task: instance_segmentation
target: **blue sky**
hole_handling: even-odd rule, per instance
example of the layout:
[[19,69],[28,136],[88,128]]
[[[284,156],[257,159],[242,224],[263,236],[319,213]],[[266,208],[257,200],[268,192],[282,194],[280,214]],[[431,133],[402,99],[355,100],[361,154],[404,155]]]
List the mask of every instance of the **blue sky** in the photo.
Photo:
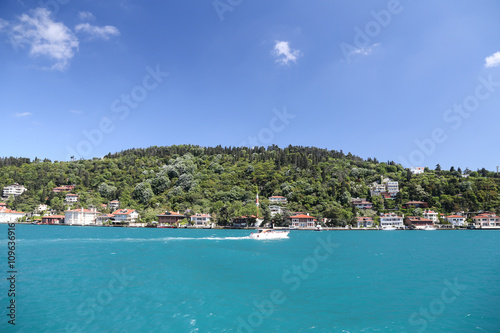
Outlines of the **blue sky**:
[[47,158],[67,161],[70,156],[90,158],[130,148],[179,144],[195,144],[205,146],[276,145],[284,147],[290,144],[341,150],[366,158],[375,157],[381,161],[392,160],[405,166],[460,167],[495,169],[500,164],[498,127],[500,115],[500,4],[496,1],[384,1],[248,1],[244,0],[174,1],[10,0],[0,3],[0,105],[3,143],[0,155]]

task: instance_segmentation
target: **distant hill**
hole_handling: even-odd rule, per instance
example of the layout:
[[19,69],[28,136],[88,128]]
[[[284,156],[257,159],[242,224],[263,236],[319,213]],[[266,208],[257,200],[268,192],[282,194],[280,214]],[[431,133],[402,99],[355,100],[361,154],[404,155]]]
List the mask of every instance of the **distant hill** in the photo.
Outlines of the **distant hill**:
[[[123,207],[138,209],[146,222],[155,219],[156,214],[167,210],[195,213],[212,213],[224,223],[231,217],[257,214],[255,200],[258,191],[260,202],[260,217],[268,214],[268,197],[275,195],[285,196],[288,200],[287,209],[292,212],[307,212],[318,218],[328,218],[332,225],[343,225],[353,222],[355,215],[381,213],[389,210],[408,214],[419,213],[402,207],[409,200],[423,201],[436,210],[446,214],[458,211],[495,211],[500,208],[500,201],[498,189],[500,180],[497,174],[484,169],[472,172],[468,170],[427,170],[421,175],[413,175],[410,171],[393,162],[380,162],[375,159],[364,159],[348,153],[311,147],[290,146],[285,148],[275,146],[247,148],[243,147],[204,147],[187,145],[133,149],[107,155],[101,159],[55,162],[12,157],[0,159],[0,187],[16,183],[24,185],[28,190],[19,197],[7,201],[8,207],[30,213],[41,203],[46,204],[59,211],[68,208],[64,203],[65,192],[55,193],[51,190],[58,186],[72,184],[76,185],[72,193],[79,194],[78,208],[93,205],[98,208],[117,198]],[[380,182],[381,178],[389,178],[399,183],[400,192],[392,200],[370,195],[370,184]],[[351,206],[351,198],[364,198],[374,203],[374,209],[361,212]],[[465,172],[470,175],[466,178],[461,175]]]

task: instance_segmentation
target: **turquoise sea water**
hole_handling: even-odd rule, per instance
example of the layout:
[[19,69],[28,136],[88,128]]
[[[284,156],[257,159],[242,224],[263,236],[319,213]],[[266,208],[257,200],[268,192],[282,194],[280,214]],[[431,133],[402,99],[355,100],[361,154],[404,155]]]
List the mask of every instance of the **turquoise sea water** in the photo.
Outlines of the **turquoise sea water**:
[[291,231],[289,240],[259,241],[246,238],[251,231],[226,230],[143,229],[22,225],[16,225],[16,326],[8,325],[7,308],[9,304],[7,273],[7,225],[0,225],[1,272],[0,295],[1,315],[0,332],[376,332],[500,332],[500,231]]

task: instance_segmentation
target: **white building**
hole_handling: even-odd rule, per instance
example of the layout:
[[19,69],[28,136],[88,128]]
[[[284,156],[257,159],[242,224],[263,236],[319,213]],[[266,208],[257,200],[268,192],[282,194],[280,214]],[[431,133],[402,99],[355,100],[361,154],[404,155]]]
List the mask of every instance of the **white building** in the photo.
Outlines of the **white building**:
[[135,223],[139,218],[139,214],[136,210],[130,209],[120,209],[112,213],[113,217],[113,222],[116,223]]
[[274,204],[278,203],[285,204],[287,203],[287,198],[283,196],[272,196],[268,198],[270,203],[274,203]]
[[190,217],[191,221],[194,225],[198,227],[209,226],[210,224],[211,215],[209,214],[198,214],[200,213],[193,215]]
[[423,174],[424,172],[424,167],[412,167],[410,170],[414,175],[419,174]]
[[15,197],[20,195],[26,191],[28,190],[22,185],[20,185],[17,183],[10,185],[3,188],[3,196],[6,197],[13,196]]
[[428,209],[423,212],[423,217],[429,219],[434,223],[438,223],[439,221],[438,217],[438,213]]
[[496,216],[496,214],[484,213],[483,213],[472,218],[475,227],[478,228],[496,228],[494,229],[500,228],[500,217]]
[[96,225],[96,218],[100,213],[95,209],[89,210],[91,209],[86,209],[80,208],[82,209],[69,210],[65,211],[65,224],[74,225]]
[[16,210],[11,210],[1,206],[0,211],[0,223],[10,223],[15,222],[22,217],[27,215],[27,213],[15,211]]
[[45,204],[39,204],[37,208],[36,209],[36,213],[40,213],[48,210],[50,208]]
[[291,221],[291,226],[295,228],[315,228],[315,225],[316,226],[314,217],[307,215],[303,214],[299,214],[290,217]]
[[375,182],[371,185],[370,190],[371,195],[374,196],[389,194],[387,197],[394,198],[399,191],[399,185],[397,181],[394,181],[388,178],[384,178],[386,179],[382,179],[380,184],[379,184]]
[[456,215],[451,215],[446,217],[446,220],[450,223],[455,227],[460,226],[458,227],[464,226],[465,222],[465,218],[464,216]]
[[79,196],[76,194],[67,194],[65,198],[65,201],[68,203],[74,203],[78,202],[78,200]]
[[111,210],[115,210],[119,208],[120,204],[118,200],[114,200],[110,202],[109,203],[109,207]]
[[355,198],[351,200],[351,204],[357,208],[360,209],[371,209],[373,206],[373,204],[369,202],[364,199],[356,198]]
[[380,225],[382,228],[389,227],[401,228],[404,229],[403,217],[397,215],[393,213],[388,213],[390,214],[382,214],[380,217]]
[[398,183],[397,181],[389,181],[386,183],[387,187],[387,192],[392,193],[397,193],[399,192],[399,188]]
[[283,215],[285,213],[285,209],[281,206],[277,205],[270,205],[269,208],[271,212],[271,216],[275,216],[277,214]]
[[369,228],[373,227],[374,222],[372,218],[370,217],[357,217],[357,228]]

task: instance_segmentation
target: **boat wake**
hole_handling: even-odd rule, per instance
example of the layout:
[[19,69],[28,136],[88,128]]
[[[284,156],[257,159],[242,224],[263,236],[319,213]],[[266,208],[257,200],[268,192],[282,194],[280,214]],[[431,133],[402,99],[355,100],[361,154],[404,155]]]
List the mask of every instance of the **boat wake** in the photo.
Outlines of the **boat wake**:
[[25,244],[36,243],[68,242],[104,242],[108,243],[119,242],[159,242],[182,241],[188,241],[211,240],[215,241],[234,240],[241,240],[252,239],[248,236],[244,236],[242,237],[168,237],[146,238],[68,238],[46,239],[38,239],[34,240],[28,239],[18,239],[17,241]]

